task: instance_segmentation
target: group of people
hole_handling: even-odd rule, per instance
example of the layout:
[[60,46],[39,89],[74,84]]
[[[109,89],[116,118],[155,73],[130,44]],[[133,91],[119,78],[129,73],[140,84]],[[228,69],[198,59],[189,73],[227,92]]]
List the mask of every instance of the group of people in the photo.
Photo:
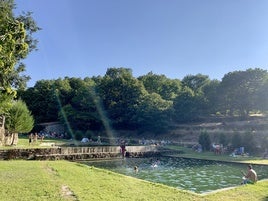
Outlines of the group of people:
[[[244,173],[242,170],[241,173],[243,174],[243,178],[241,179],[243,179],[241,183],[242,185],[247,184],[252,184],[256,183],[258,179],[256,171],[254,170],[251,164],[249,164],[248,167],[247,173]],[[160,165],[160,161],[158,158],[156,161],[152,163],[151,167],[154,168],[158,167],[159,163]],[[137,173],[138,173],[139,169],[138,166],[134,166],[134,172]]]
[[[241,171],[243,175],[243,182],[242,180],[241,184],[246,184],[250,183],[253,184],[257,182],[257,180],[258,180],[256,171],[253,169],[252,165],[249,164],[247,173],[245,173],[242,171]],[[38,133],[30,133],[29,136],[29,145],[34,144],[36,144],[38,139],[39,138],[41,142],[43,141],[44,137],[44,135],[39,136]],[[126,152],[126,145],[125,141],[122,141],[120,146],[121,150],[122,158],[125,158]],[[158,159],[152,163],[151,167],[155,168],[160,164],[160,160]],[[134,172],[137,173],[139,172],[138,166],[134,166]],[[100,140],[100,137],[98,137],[98,140]]]
[[[155,160],[157,161],[152,162],[151,166],[153,169],[158,167],[160,164],[160,160],[158,159]],[[134,166],[134,172],[137,173],[138,173],[139,169],[138,166]]]
[[43,140],[44,138],[44,135],[39,136],[38,133],[33,133],[35,134],[31,133],[30,133],[28,137],[29,139],[29,145],[36,144],[38,140],[38,137],[42,143]]

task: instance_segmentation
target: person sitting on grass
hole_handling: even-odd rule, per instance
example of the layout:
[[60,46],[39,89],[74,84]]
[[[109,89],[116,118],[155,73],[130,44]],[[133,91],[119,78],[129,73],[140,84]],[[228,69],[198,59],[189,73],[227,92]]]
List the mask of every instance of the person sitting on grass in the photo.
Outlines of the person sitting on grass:
[[246,175],[244,172],[241,173],[245,176],[243,176],[243,180],[241,184],[246,184],[248,183],[253,184],[257,182],[257,173],[256,173],[254,169],[253,171],[252,165],[248,165],[248,171]]

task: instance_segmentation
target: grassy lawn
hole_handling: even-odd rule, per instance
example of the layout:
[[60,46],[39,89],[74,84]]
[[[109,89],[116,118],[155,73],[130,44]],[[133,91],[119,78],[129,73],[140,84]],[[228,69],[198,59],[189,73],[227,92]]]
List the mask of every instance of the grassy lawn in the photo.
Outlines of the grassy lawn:
[[78,200],[82,201],[93,200],[107,200],[111,201],[116,200],[178,200],[226,200],[236,200],[240,201],[251,200],[268,200],[268,181],[263,181],[253,185],[240,186],[231,190],[223,191],[206,195],[200,195],[159,184],[157,184],[118,174],[108,171],[72,162],[64,161],[1,161],[0,166],[0,199],[5,201],[42,200],[51,200],[55,201],[62,200]]
[[207,195],[204,196],[205,200],[213,200],[217,201],[221,200],[223,201],[228,200],[239,201],[248,200],[250,201],[251,200],[268,201],[268,190],[267,192],[268,186],[268,182],[267,180],[265,181],[259,182],[253,185],[244,185],[237,188],[234,188],[230,190],[222,191],[215,193],[214,193]]
[[[45,138],[42,143],[39,138],[37,142],[38,143],[32,143],[30,146],[29,143],[28,136],[24,135],[19,135],[19,137],[18,144],[15,146],[4,146],[0,147],[0,149],[12,149],[16,148],[20,149],[27,148],[42,148],[52,147],[49,144],[53,143],[57,145],[72,144],[78,143],[77,141],[71,140],[61,139]],[[47,146],[45,145],[46,143],[47,145]]]
[[178,200],[178,198],[185,200],[201,200],[199,196],[172,188],[157,184],[147,182],[133,178],[113,173],[108,171],[90,167],[76,163],[64,161],[3,161],[0,165],[0,185],[2,186],[0,189],[0,196],[1,200],[9,201],[20,200],[51,200],[55,201],[60,200],[112,200]]
[[[12,161],[0,161],[0,200],[11,201],[26,201],[31,200],[38,201],[53,200],[51,201],[70,200],[77,200],[81,201],[94,200],[120,201],[121,200],[158,200],[202,200],[213,201],[222,200],[226,201],[230,200],[243,201],[248,200],[252,201],[256,200],[268,201],[268,180],[260,181],[253,185],[246,185],[240,186],[226,190],[199,195],[191,192],[170,187],[160,184],[153,183],[122,175],[105,170],[100,169],[73,162],[63,161],[32,161],[14,160]],[[232,157],[225,155],[215,155],[210,152],[197,153],[188,148],[175,146],[169,146],[168,148],[176,150],[180,150],[185,153],[177,156],[193,158],[228,161],[262,164],[268,164],[268,160],[263,160],[257,157]],[[17,148],[30,148],[27,137],[20,137]],[[64,140],[45,139],[45,142],[50,142],[58,144],[69,142]],[[30,147],[40,147],[40,143]]]
[[261,157],[247,156],[249,157],[243,156],[232,157],[226,154],[220,155],[216,155],[212,152],[203,152],[199,153],[192,150],[192,149],[180,146],[167,146],[167,148],[174,150],[184,151],[183,152],[182,154],[177,154],[177,156],[188,158],[204,159],[209,160],[213,160],[231,162],[247,163],[258,164],[263,164],[268,165],[268,159],[262,159]]

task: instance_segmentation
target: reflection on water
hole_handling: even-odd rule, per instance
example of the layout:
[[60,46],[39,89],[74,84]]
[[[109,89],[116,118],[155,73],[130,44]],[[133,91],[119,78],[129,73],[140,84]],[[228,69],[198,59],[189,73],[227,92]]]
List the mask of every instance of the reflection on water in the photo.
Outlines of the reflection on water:
[[[191,159],[176,158],[172,157],[162,157],[160,158],[128,158],[121,160],[115,160],[91,162],[84,162],[87,164],[93,166],[110,170],[115,172],[149,181],[160,183],[174,187],[201,193],[227,187],[235,186],[240,184],[242,180],[241,170],[247,171],[247,165],[228,163]],[[268,178],[268,166],[258,166],[254,165],[253,167],[257,172],[259,180],[261,179]],[[138,166],[139,172],[137,174],[134,170],[134,166]],[[154,163],[159,159],[158,165],[154,167]]]

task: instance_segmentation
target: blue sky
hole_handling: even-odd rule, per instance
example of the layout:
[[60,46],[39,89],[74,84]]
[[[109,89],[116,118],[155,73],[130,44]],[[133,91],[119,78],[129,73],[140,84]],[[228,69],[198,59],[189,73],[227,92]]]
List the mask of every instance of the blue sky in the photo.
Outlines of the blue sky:
[[226,73],[238,70],[244,70],[257,67],[268,70],[268,0],[262,0],[15,0],[17,7],[16,13],[23,11],[32,11],[34,19],[42,30],[34,35],[39,41],[38,51],[31,53],[25,61],[26,65],[26,74],[32,78],[27,86],[33,86],[36,81],[43,79],[54,79],[67,77],[82,77],[103,76],[109,67],[122,67],[131,68],[135,77],[146,74],[151,71],[156,74],[163,74],[170,78],[176,78],[181,79],[187,75],[195,75],[199,73],[209,75],[210,79],[216,79],[221,80]]

